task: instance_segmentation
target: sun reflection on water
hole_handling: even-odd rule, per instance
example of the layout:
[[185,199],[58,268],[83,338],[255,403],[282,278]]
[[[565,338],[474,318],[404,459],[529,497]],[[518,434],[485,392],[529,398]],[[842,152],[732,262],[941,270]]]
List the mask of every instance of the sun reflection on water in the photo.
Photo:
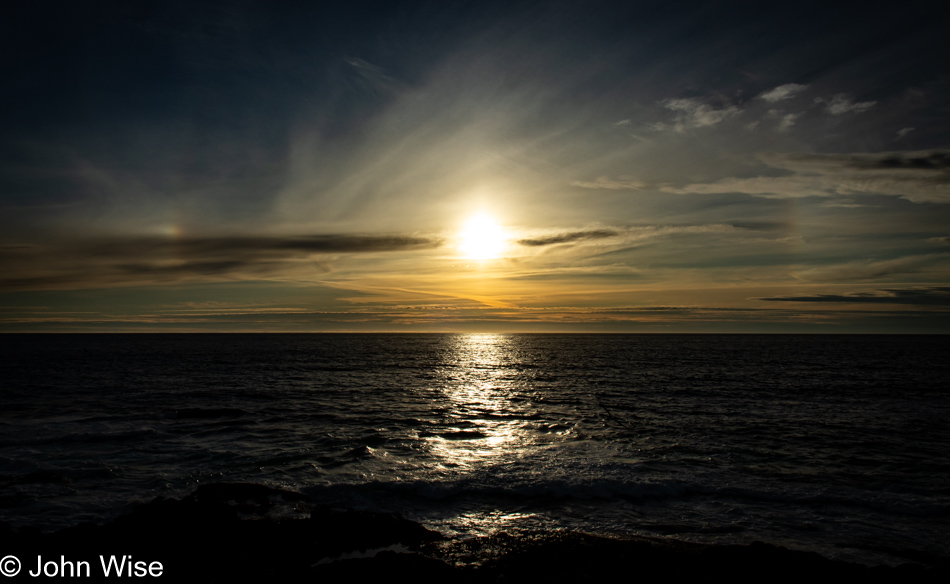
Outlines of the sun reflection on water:
[[512,366],[510,340],[506,335],[488,334],[467,334],[454,337],[448,346],[437,374],[437,382],[445,400],[441,431],[426,437],[432,454],[448,466],[470,467],[497,457],[515,455],[527,445],[529,435],[525,426],[526,419],[531,415],[526,406],[518,400],[519,377],[517,368]]

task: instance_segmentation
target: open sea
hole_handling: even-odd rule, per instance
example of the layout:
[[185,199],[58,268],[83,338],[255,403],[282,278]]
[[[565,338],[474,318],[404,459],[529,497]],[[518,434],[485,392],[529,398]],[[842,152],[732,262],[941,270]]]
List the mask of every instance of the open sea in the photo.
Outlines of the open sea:
[[849,561],[891,565],[930,556],[950,556],[950,340],[946,336],[477,334],[79,334],[73,335],[0,335],[0,519],[16,526],[31,525],[47,531],[85,521],[103,522],[157,496],[183,497],[205,482],[248,481],[297,490],[337,506],[398,513],[449,535],[466,536],[521,529],[568,529],[600,534],[635,534],[713,543],[769,542]]

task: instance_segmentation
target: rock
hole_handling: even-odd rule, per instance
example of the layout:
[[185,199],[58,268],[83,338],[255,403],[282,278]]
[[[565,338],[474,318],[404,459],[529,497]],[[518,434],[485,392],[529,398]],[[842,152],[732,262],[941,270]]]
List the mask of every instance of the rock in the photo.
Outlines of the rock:
[[[47,535],[27,526],[16,530],[0,522],[0,545],[6,553],[25,559],[24,566],[37,556],[87,561],[98,569],[99,555],[129,555],[137,561],[160,561],[166,581],[232,582],[237,580],[323,583],[380,580],[409,580],[413,582],[482,582],[515,581],[540,582],[639,580],[658,581],[800,582],[820,577],[843,581],[876,582],[947,582],[945,563],[933,569],[911,564],[872,568],[828,559],[814,553],[797,551],[759,542],[748,545],[703,545],[662,538],[612,538],[564,531],[502,533],[472,539],[449,539],[416,523],[392,514],[331,508],[308,500],[300,493],[247,483],[204,485],[182,500],[159,498],[105,525],[82,524]],[[299,504],[311,509],[309,519],[267,519],[264,513],[278,502]]]

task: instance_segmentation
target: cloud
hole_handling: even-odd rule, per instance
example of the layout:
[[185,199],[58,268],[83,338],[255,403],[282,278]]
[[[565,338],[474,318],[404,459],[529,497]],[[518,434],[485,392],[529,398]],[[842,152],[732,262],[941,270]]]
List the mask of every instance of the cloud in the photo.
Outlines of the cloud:
[[128,237],[2,249],[0,253],[0,290],[54,288],[75,288],[208,279],[257,279],[300,271],[303,260],[307,273],[311,275],[330,271],[326,264],[313,260],[330,255],[406,251],[435,248],[442,244],[442,239],[427,236],[326,234],[294,237],[214,237],[192,238]]
[[805,90],[809,86],[793,83],[788,83],[775,88],[758,96],[760,98],[770,102],[777,102],[793,98]]
[[568,243],[583,240],[609,238],[621,235],[618,231],[602,229],[598,230],[578,231],[562,233],[546,237],[523,239],[516,241],[519,245],[535,247],[536,246],[544,246],[564,243]]
[[814,196],[831,196],[836,193],[826,191],[827,185],[821,180],[811,177],[806,178],[798,177],[753,177],[751,178],[730,178],[722,179],[713,183],[701,183],[691,184],[681,187],[663,187],[661,191],[676,194],[701,194],[742,193],[765,198],[792,198]]
[[[669,236],[732,233],[740,231],[770,231],[782,228],[779,224],[767,222],[749,222],[741,225],[723,224],[698,224],[676,225],[663,224],[645,225],[631,225],[622,229],[598,228],[543,233],[517,240],[517,244],[527,247],[541,247],[590,240],[597,240],[614,238],[614,241],[603,243],[612,250],[608,254],[631,249],[629,245],[638,245],[646,241]],[[620,245],[620,250],[616,249]]]
[[877,102],[876,101],[858,102],[853,102],[848,95],[843,93],[834,95],[829,101],[823,98],[816,98],[814,103],[825,103],[825,112],[835,115],[841,115],[850,112],[860,113],[868,110],[874,106]]
[[897,131],[897,139],[899,139],[903,138],[910,133],[916,129],[915,127],[904,127]]
[[839,295],[835,294],[823,294],[811,296],[792,296],[757,298],[760,300],[774,302],[798,302],[892,304],[921,305],[932,306],[950,306],[950,287],[930,287],[926,288],[896,289],[884,289],[878,290],[873,293],[855,293]]
[[910,169],[933,170],[950,170],[950,151],[938,151],[931,151],[886,153],[874,155],[853,155],[838,158],[852,168],[865,169]]
[[845,199],[838,201],[833,200],[822,203],[821,206],[827,208],[859,208],[868,207],[871,205],[856,203],[850,200]]
[[[666,99],[662,103],[667,109],[677,112],[672,128],[677,132],[682,133],[688,129],[706,127],[718,124],[727,119],[739,114],[743,111],[735,106],[726,106],[718,109],[698,99],[693,98]],[[653,126],[660,130],[667,128],[666,124],[660,123]]]
[[352,67],[352,70],[355,74],[355,84],[364,89],[374,92],[379,92],[389,90],[399,86],[393,78],[386,74],[382,68],[359,58],[353,57],[345,59],[346,63]]
[[612,180],[606,177],[600,177],[593,181],[574,181],[570,185],[589,189],[598,189],[617,190],[628,189],[632,190],[641,189],[645,186],[644,182],[631,180],[619,180],[621,181]]
[[897,275],[919,273],[925,270],[928,265],[945,258],[945,254],[930,254],[924,255],[909,256],[887,260],[873,261],[869,260],[849,262],[810,269],[794,274],[796,278],[812,281],[844,281],[877,279]]
[[159,255],[170,253],[178,257],[202,257],[222,255],[275,255],[282,256],[296,252],[311,253],[361,253],[437,247],[441,242],[439,238],[397,235],[362,235],[328,234],[296,237],[237,237],[173,238],[118,238],[92,244],[88,251],[94,255],[123,255],[134,254],[138,256]]
[[780,120],[777,130],[781,132],[786,131],[794,125],[796,121],[803,113],[791,113],[783,116]]
[[661,191],[679,194],[743,193],[766,198],[785,198],[851,196],[869,194],[897,196],[918,203],[950,203],[950,151],[889,152],[872,154],[769,154],[758,157],[767,165],[791,173],[784,176],[764,176],[744,178],[727,178],[711,183],[700,183],[677,187],[663,187]]
[[197,261],[171,265],[163,264],[135,263],[117,264],[116,269],[133,275],[138,274],[144,275],[149,274],[188,275],[217,275],[235,271],[246,266],[249,262],[238,260],[232,261]]

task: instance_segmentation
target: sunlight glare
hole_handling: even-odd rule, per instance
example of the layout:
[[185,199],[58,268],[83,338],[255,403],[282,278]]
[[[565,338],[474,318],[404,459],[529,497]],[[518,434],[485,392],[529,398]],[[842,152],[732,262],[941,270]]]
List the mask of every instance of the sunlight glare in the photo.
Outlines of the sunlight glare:
[[505,247],[505,235],[501,227],[496,223],[492,217],[486,214],[480,214],[469,219],[460,235],[459,249],[466,258],[473,259],[493,259],[501,256]]

